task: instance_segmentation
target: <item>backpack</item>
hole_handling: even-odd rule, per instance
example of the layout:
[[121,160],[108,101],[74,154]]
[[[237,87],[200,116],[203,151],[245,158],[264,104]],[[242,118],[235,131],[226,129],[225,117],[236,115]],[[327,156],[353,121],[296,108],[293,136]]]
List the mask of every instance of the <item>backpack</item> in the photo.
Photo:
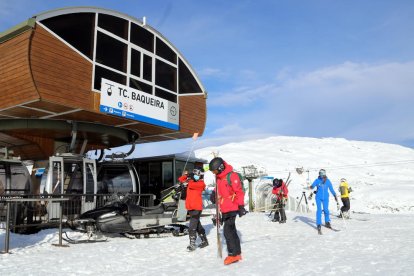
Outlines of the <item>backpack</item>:
[[241,182],[241,186],[244,193],[245,191],[245,189],[243,181],[243,177],[240,173],[232,171],[230,172],[226,175],[227,182],[230,187],[232,185],[231,180],[230,178],[232,173],[236,173],[238,176]]

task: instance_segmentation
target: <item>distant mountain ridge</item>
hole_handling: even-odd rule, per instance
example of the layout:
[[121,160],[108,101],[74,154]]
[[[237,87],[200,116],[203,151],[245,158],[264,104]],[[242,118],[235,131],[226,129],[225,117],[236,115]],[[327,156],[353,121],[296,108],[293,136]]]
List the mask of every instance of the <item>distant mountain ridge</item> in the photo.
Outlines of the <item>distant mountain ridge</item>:
[[340,178],[346,178],[354,191],[351,195],[351,209],[355,211],[374,213],[414,213],[414,150],[403,146],[378,142],[354,141],[341,138],[318,138],[276,136],[263,139],[253,140],[200,149],[195,151],[196,157],[209,160],[213,159],[213,153],[217,154],[232,165],[235,169],[242,171],[242,166],[254,165],[260,169],[266,171],[268,175],[283,179],[291,172],[292,183],[290,187],[290,194],[300,196],[304,188],[317,177],[319,169],[324,168],[336,189],[338,187]]

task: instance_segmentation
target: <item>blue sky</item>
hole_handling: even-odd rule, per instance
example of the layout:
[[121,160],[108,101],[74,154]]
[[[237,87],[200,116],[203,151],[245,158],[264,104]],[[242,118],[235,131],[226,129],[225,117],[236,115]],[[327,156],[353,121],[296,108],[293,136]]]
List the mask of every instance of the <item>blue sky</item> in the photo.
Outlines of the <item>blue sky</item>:
[[78,1],[56,0],[0,0],[0,30],[5,30],[38,13],[57,8],[71,6],[95,6],[119,11],[140,19],[145,15],[148,24],[157,29],[177,47],[196,71],[208,93],[208,118],[204,135],[194,144],[191,139],[138,147],[143,152],[173,146],[179,151],[225,143],[280,135],[314,137],[338,137],[354,140],[377,141],[414,147],[414,1],[350,0],[335,1],[301,0],[237,0],[227,1],[153,0],[149,1],[137,0],[108,1],[102,0]]

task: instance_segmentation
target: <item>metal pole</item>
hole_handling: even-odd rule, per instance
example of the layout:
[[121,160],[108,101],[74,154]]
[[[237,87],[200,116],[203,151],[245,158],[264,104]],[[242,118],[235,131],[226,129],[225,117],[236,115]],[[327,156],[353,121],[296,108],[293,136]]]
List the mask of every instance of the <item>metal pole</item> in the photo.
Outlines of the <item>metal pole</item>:
[[254,211],[253,208],[252,190],[252,179],[249,178],[248,180],[249,182],[249,212],[253,212]]
[[10,228],[9,224],[10,218],[10,208],[11,203],[9,202],[7,202],[6,222],[6,227],[5,244],[4,251],[0,253],[9,253],[9,248],[10,232]]
[[57,244],[52,244],[52,245],[60,247],[69,247],[69,245],[63,245],[62,242],[62,221],[63,213],[62,200],[59,201],[60,205],[59,203],[60,208],[59,221],[59,243]]

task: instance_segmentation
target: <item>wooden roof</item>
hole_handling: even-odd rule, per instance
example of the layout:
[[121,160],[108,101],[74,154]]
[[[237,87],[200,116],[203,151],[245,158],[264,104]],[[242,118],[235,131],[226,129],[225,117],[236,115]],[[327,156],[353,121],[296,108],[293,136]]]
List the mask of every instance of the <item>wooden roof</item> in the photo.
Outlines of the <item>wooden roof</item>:
[[92,88],[93,63],[40,24],[35,24],[30,28],[20,27],[20,33],[14,30],[13,35],[7,35],[7,39],[0,39],[0,147],[7,147],[13,150],[15,155],[19,155],[24,159],[45,159],[56,151],[57,145],[70,144],[74,133],[77,133],[77,151],[87,141],[86,150],[115,147],[133,143],[144,143],[189,138],[196,132],[201,136],[204,131],[206,119],[206,93],[185,95],[178,95],[179,115],[179,129],[175,130],[157,125],[103,113],[99,110],[101,94]]

